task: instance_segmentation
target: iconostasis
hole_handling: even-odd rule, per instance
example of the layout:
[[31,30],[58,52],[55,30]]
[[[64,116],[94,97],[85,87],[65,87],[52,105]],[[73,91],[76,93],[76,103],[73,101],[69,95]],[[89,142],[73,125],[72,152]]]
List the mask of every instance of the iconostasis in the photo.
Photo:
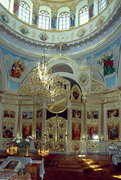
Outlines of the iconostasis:
[[[48,110],[46,106],[34,104],[30,101],[18,101],[17,97],[13,95],[4,95],[0,105],[1,107],[1,142],[8,140],[12,139],[17,136],[24,138],[31,136],[35,139],[32,141],[42,143],[44,142],[51,152],[60,152],[71,153],[78,152],[87,153],[94,152],[107,153],[107,146],[113,142],[116,144],[120,144],[121,138],[121,121],[120,94],[120,90],[118,90],[102,93],[94,93],[86,95],[78,91],[77,85],[71,89],[71,97],[66,109],[61,112],[55,113]],[[35,150],[34,146],[31,146],[31,150]],[[1,149],[4,148],[1,143]]]

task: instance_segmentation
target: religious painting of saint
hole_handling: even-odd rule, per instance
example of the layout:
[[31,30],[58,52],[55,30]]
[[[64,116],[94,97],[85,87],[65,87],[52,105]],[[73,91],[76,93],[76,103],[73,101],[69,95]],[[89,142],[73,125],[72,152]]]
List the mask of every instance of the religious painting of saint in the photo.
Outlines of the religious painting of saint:
[[27,111],[23,112],[22,111],[22,116],[23,120],[32,120],[33,116],[33,112],[29,111],[31,112],[25,112]]
[[97,111],[87,111],[87,119],[98,119],[99,117],[99,112]]
[[80,100],[80,92],[81,94],[80,88],[76,85],[74,85],[71,90],[71,99],[76,101],[79,100]]
[[36,115],[37,120],[42,119],[42,110],[40,109],[38,109]]
[[118,140],[119,138],[119,123],[108,123],[108,127],[107,125],[108,129],[108,139],[111,140]]
[[12,65],[11,70],[11,77],[14,78],[18,78],[18,80],[21,76],[22,72],[24,72],[25,68],[24,62],[20,60],[15,61]]
[[19,28],[22,34],[26,35],[30,32],[29,31],[27,27],[22,25],[23,26],[19,26],[21,27]]
[[26,138],[28,136],[32,136],[32,124],[31,123],[25,124],[23,122],[22,127],[22,138]]
[[19,4],[19,0],[14,0],[14,9],[13,10],[14,14],[18,15]]
[[78,110],[77,111],[78,118],[81,118],[81,112],[82,111]]
[[90,1],[89,6],[89,18],[91,19],[92,18],[94,14],[93,9],[94,11],[94,2],[92,1]]
[[58,28],[57,27],[57,15],[53,15],[51,21],[51,27],[54,29]]
[[107,113],[107,117],[110,118],[119,117],[119,109],[114,109],[112,110],[108,110]]
[[2,133],[3,131],[2,135],[3,133],[2,137],[5,138],[13,138],[14,124],[14,123],[3,122],[2,127]]
[[15,112],[13,111],[8,110],[4,110],[3,115],[4,118],[15,118]]
[[5,23],[9,23],[9,21],[10,21],[8,16],[5,12],[1,12],[0,15],[0,16],[3,22],[4,21]]
[[72,123],[72,140],[79,140],[80,139],[81,129],[81,123]]
[[32,23],[36,25],[38,24],[38,20],[39,14],[38,13],[38,9],[33,8],[33,14],[32,19]]
[[37,122],[36,125],[36,139],[41,139],[42,129],[42,122]]
[[114,56],[112,51],[109,53],[103,53],[102,55],[102,59],[98,61],[98,64],[102,65],[104,73],[104,76],[110,75],[114,73],[115,71],[115,63],[113,62],[115,62],[113,58],[113,56]]
[[39,36],[42,41],[46,41],[48,39],[48,35],[45,33],[41,33]]
[[79,110],[72,110],[72,117],[75,118],[81,118],[81,111]]
[[93,124],[92,126],[92,124],[88,124],[87,127],[87,136],[88,140],[97,140],[98,138],[98,125],[97,124]]
[[79,93],[77,91],[73,91],[73,96],[75,100],[77,100],[79,96]]
[[75,25],[75,14],[72,14],[70,17],[70,27],[76,26]]

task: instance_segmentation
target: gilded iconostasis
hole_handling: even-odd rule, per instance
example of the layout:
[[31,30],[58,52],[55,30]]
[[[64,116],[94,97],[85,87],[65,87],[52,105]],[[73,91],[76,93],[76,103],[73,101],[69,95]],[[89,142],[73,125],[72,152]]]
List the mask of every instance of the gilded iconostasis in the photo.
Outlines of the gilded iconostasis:
[[[84,153],[107,153],[107,146],[112,143],[120,145],[121,139],[121,53],[121,29],[120,6],[121,1],[116,1],[110,0],[108,6],[98,15],[90,17],[89,21],[83,25],[77,26],[74,21],[72,26],[67,30],[59,31],[57,24],[53,24],[51,19],[51,29],[47,30],[39,29],[36,23],[36,19],[32,20],[31,24],[24,22],[17,17],[17,12],[15,8],[10,12],[1,5],[0,22],[0,135],[0,149],[5,149],[4,142],[18,136],[24,139],[29,136],[33,138],[30,149],[32,151],[44,144],[50,152],[73,153],[77,152]],[[36,102],[26,96],[23,96],[19,93],[20,87],[27,75],[40,63],[42,63],[42,55],[45,54],[45,61],[49,69],[52,69],[54,75],[58,75],[58,81],[63,87],[66,93],[61,95],[61,98],[54,101],[48,104],[45,100]],[[76,5],[74,7],[82,6],[84,2],[75,1]],[[52,15],[57,17],[57,12],[53,8]],[[73,1],[70,2],[71,15],[73,15],[72,6]],[[57,6],[61,9],[62,4]],[[51,1],[52,5],[55,0]],[[81,4],[76,6],[79,2]],[[49,3],[47,0],[46,5]],[[64,4],[67,5],[68,1]]]

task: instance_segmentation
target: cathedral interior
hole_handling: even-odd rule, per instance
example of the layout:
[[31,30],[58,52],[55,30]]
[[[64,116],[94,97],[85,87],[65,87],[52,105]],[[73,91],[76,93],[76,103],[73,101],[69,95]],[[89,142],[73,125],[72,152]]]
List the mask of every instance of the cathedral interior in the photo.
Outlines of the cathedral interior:
[[0,0],[0,133],[0,149],[4,150],[4,141],[11,140],[15,137],[20,137],[23,139],[29,136],[33,138],[30,148],[31,151],[35,150],[34,143],[39,142],[48,148],[50,153],[59,153],[72,154],[77,151],[82,154],[107,154],[108,151],[107,146],[113,144],[121,146],[121,53],[121,1],[119,0],[24,0]]

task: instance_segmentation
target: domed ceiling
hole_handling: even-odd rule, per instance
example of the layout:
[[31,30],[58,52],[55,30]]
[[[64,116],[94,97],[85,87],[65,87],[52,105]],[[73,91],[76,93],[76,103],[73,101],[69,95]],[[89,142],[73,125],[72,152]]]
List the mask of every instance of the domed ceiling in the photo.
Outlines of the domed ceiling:
[[64,5],[65,6],[66,5],[71,8],[73,7],[73,9],[75,9],[77,4],[81,2],[80,0],[57,0],[59,1],[55,0],[32,0],[33,3],[36,8],[37,6],[37,8],[41,5],[45,5],[46,7],[46,5],[52,8],[53,6],[55,9],[55,6],[58,10],[58,8],[63,6]]
[[76,0],[57,0],[59,1],[55,0],[43,0],[41,1],[52,3],[65,3],[74,1],[78,1]]

